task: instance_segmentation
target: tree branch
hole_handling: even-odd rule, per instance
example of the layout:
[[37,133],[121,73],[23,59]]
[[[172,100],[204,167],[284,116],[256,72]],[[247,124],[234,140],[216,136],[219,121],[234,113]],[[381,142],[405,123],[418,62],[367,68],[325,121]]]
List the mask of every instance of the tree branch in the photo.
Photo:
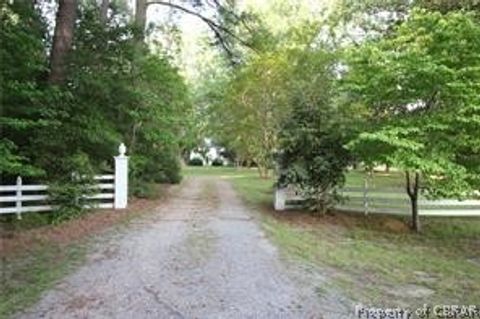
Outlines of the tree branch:
[[[227,45],[225,40],[221,33],[223,32],[229,35],[243,45],[248,48],[255,51],[249,44],[242,39],[237,36],[234,32],[210,19],[197,12],[179,5],[169,2],[158,0],[151,0],[147,2],[147,6],[155,4],[166,6],[179,10],[183,12],[194,16],[200,19],[205,22],[214,33],[221,43],[223,48],[225,49]],[[232,54],[230,48],[226,53]]]

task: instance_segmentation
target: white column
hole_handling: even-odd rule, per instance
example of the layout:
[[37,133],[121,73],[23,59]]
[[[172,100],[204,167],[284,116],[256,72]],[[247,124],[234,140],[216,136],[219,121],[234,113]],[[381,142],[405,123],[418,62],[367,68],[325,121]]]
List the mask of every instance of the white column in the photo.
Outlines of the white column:
[[16,211],[17,219],[22,219],[21,213],[22,205],[22,178],[19,176],[18,175],[16,182]]
[[124,209],[127,207],[128,199],[128,156],[125,156],[126,148],[123,142],[119,147],[119,155],[114,157],[115,161],[115,168],[114,191],[115,196],[114,201],[114,209]]
[[275,194],[274,209],[277,211],[281,211],[285,210],[286,195],[285,192],[286,192],[285,188],[279,188],[281,189],[276,189]]

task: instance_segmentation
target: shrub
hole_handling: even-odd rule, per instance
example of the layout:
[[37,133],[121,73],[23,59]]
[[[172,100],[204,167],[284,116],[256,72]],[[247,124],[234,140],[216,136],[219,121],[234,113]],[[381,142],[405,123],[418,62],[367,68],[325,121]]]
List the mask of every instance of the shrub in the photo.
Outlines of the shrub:
[[130,187],[129,189],[131,194],[132,194],[139,198],[143,198],[152,199],[157,197],[155,186],[155,184],[153,183],[140,180],[136,179],[138,180],[134,180],[130,183]]
[[164,149],[162,150],[153,150],[150,154],[142,155],[131,155],[130,160],[130,170],[129,174],[130,182],[130,187],[129,191],[132,195],[144,198],[151,198],[155,197],[154,183],[171,183],[173,184],[181,182],[181,170],[180,161],[175,151],[173,150]]
[[203,166],[203,162],[200,158],[196,157],[191,159],[190,159],[188,163],[189,166]]
[[[92,195],[96,191],[91,187],[94,183],[94,171],[87,155],[83,153],[78,153],[62,161],[62,167],[65,171],[61,178],[56,179],[54,182],[50,183],[48,191],[51,203],[57,207],[51,216],[51,223],[56,223],[76,217],[88,211],[86,205],[88,202],[87,196]],[[67,172],[71,172],[69,175]]]
[[219,158],[217,158],[212,161],[212,166],[223,166],[224,164],[223,160]]
[[176,184],[181,181],[181,169],[180,160],[176,152],[172,150],[161,150],[152,155],[147,162],[147,166],[145,172],[147,179],[155,183],[165,183]]

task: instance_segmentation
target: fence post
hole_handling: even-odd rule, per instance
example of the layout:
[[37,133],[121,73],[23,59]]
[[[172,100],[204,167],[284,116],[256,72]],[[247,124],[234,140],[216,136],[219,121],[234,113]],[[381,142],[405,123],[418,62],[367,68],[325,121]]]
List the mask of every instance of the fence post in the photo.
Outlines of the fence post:
[[22,204],[22,180],[21,176],[17,176],[16,183],[16,211],[17,219],[21,220],[22,218],[21,214]]
[[369,175],[366,175],[364,179],[363,199],[364,205],[364,214],[367,215],[369,214],[369,207],[368,192],[368,188],[369,184],[368,181]]
[[286,192],[285,188],[277,188],[275,192],[275,194],[274,209],[277,211],[281,211],[285,210],[285,205],[286,199],[285,192]]
[[128,199],[128,156],[125,156],[126,150],[125,144],[121,143],[118,149],[119,151],[119,155],[114,157],[115,161],[115,168],[114,191],[114,209],[124,209],[127,207]]

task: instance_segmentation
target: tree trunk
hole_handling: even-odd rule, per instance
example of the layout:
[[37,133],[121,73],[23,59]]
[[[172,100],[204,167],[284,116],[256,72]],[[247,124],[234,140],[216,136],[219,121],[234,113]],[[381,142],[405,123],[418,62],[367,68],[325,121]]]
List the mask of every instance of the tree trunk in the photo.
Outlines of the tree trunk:
[[412,228],[415,232],[419,232],[421,231],[421,227],[418,212],[418,198],[414,197],[416,198],[411,199],[412,218]]
[[138,30],[137,40],[139,41],[143,41],[145,36],[144,35],[146,27],[147,17],[147,0],[136,0],[135,19],[135,24]]
[[101,1],[100,12],[100,20],[104,23],[106,23],[108,18],[109,0],[103,0]]
[[50,72],[48,82],[55,85],[61,85],[65,83],[68,54],[72,47],[76,16],[77,2],[76,0],[60,0],[57,12],[55,29],[54,31],[53,42],[50,57]]
[[419,180],[420,176],[418,172],[415,172],[415,177],[413,181],[411,181],[410,172],[406,170],[406,189],[410,199],[411,204],[412,220],[412,229],[417,232],[421,232],[421,228],[418,210],[418,202],[419,184]]

